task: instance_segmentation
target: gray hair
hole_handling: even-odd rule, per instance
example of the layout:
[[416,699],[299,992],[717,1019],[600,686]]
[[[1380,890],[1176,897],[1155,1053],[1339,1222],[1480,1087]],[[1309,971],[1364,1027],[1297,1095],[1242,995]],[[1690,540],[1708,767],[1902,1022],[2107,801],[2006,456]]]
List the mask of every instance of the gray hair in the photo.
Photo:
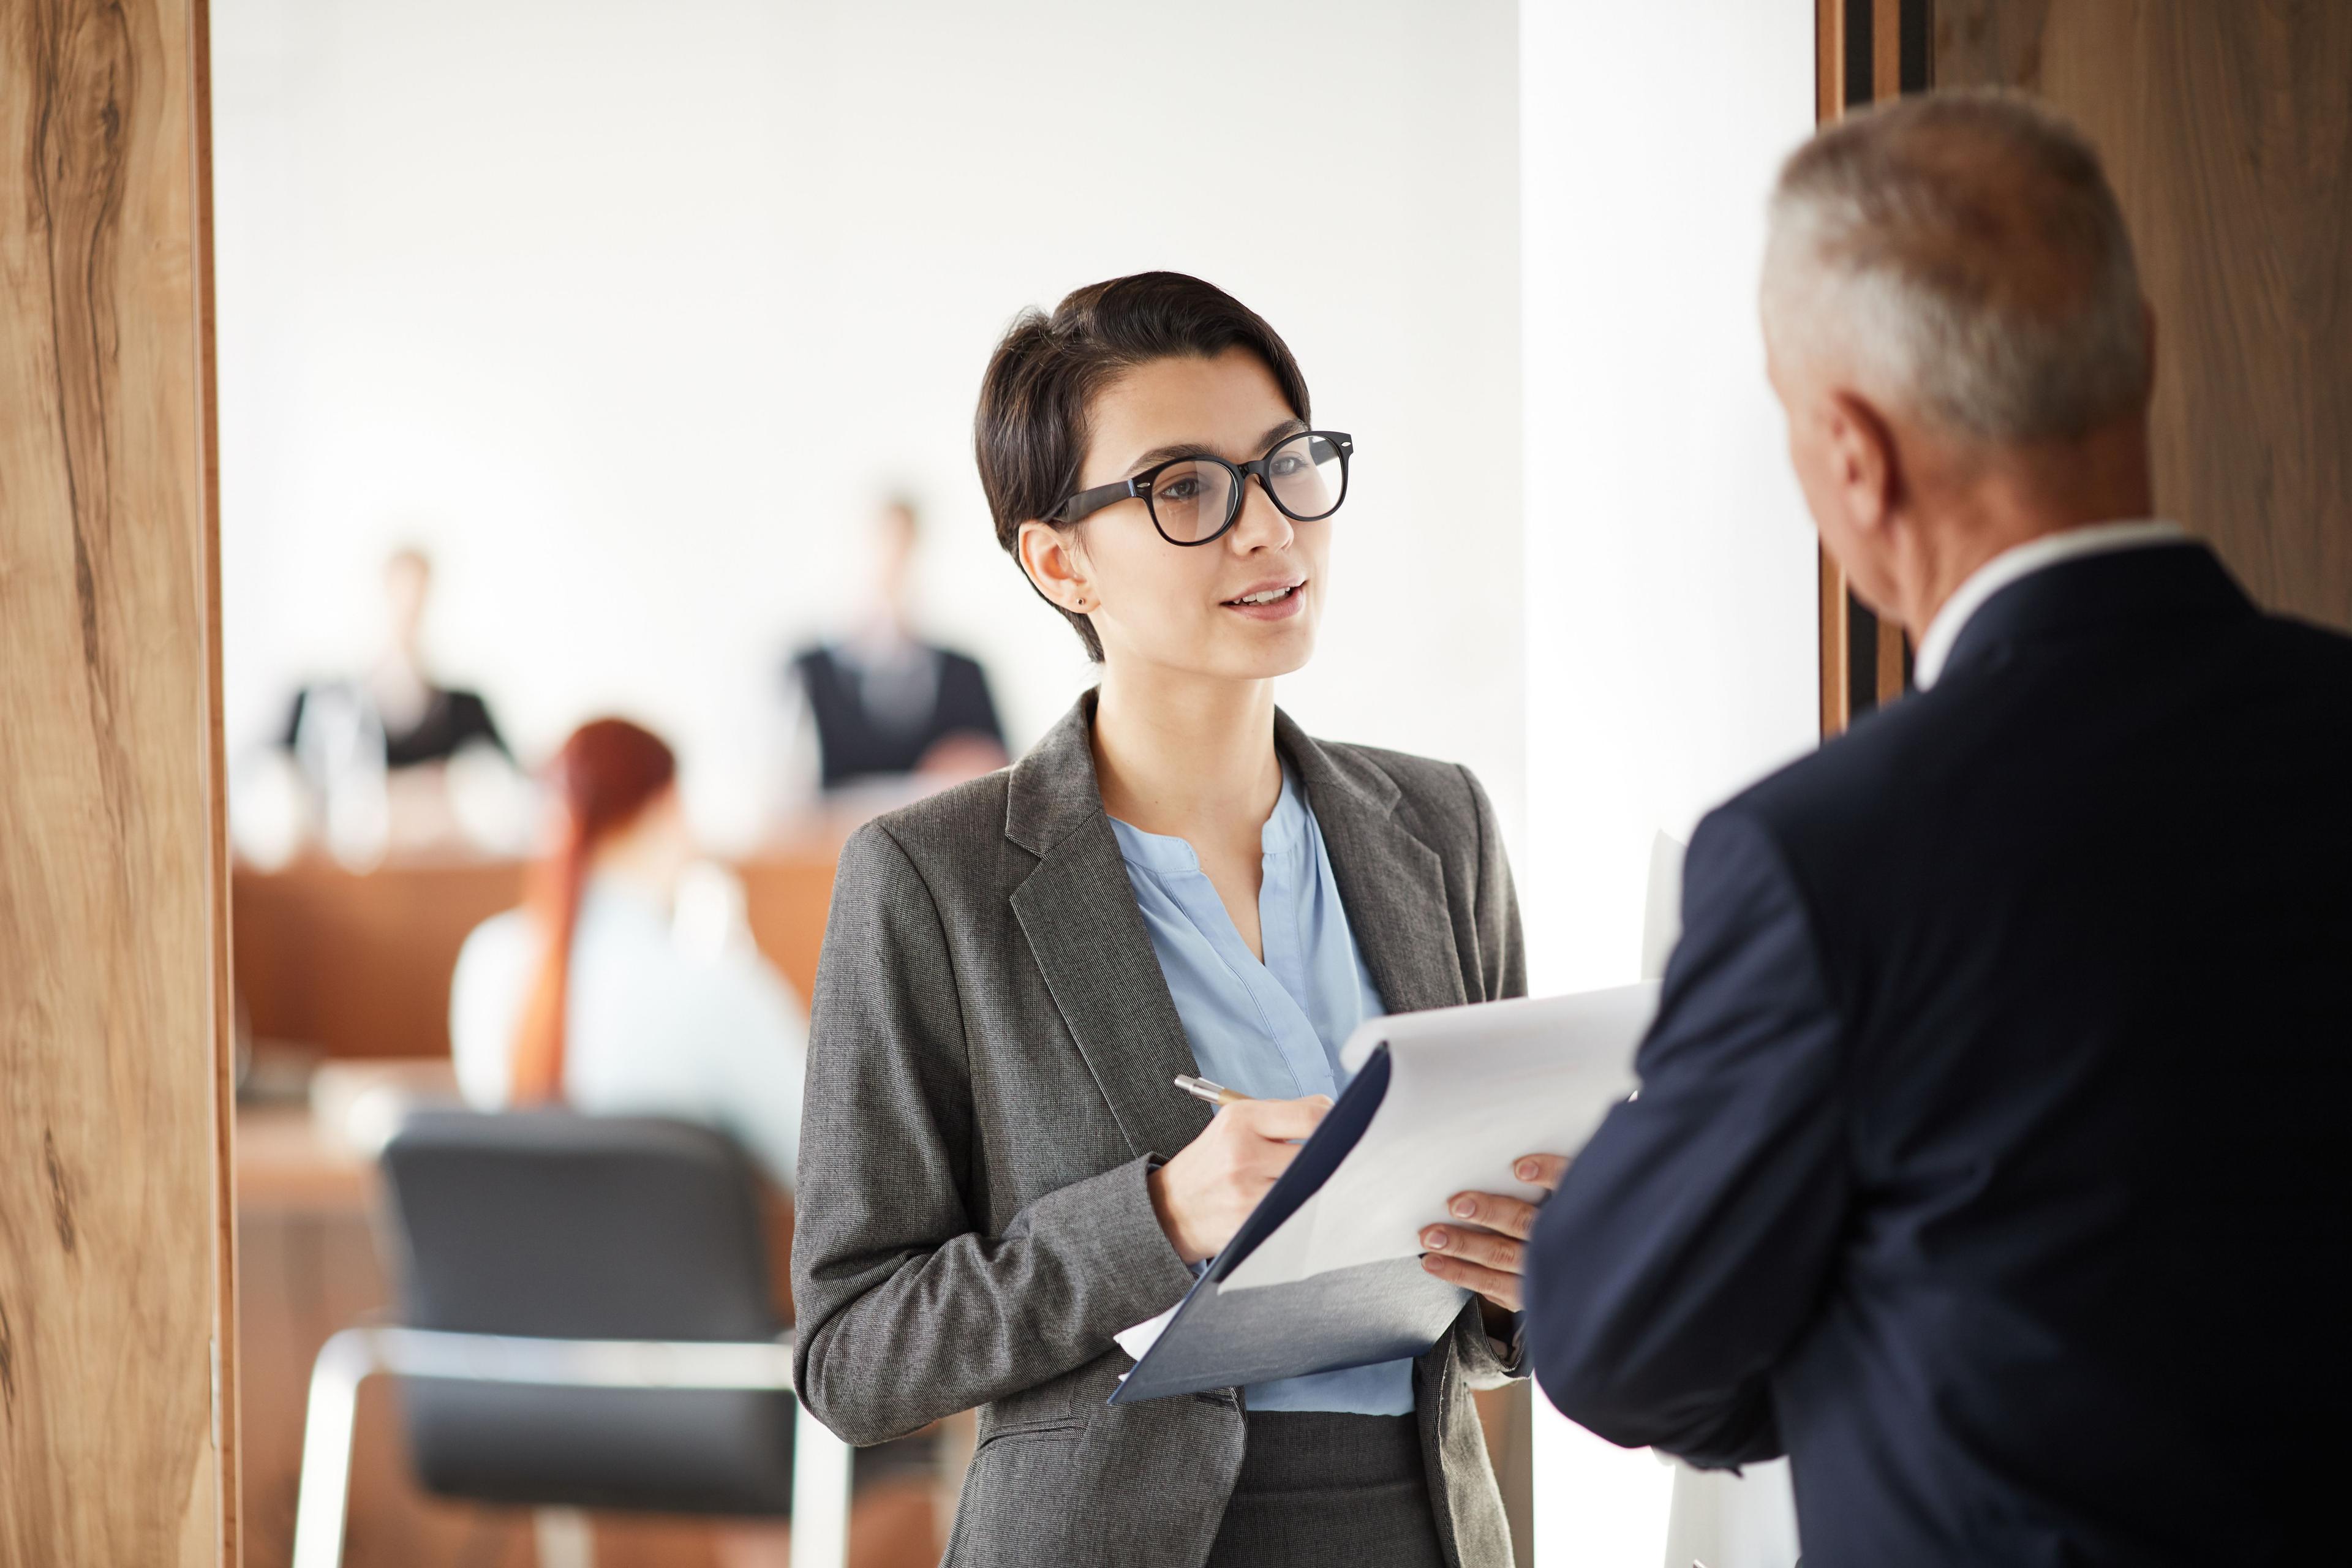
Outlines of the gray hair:
[[1937,427],[2003,445],[2075,437],[2137,409],[2147,395],[2151,346],[2131,244],[2119,206],[2091,146],[2064,121],[2013,94],[1976,90],[1918,96],[1855,115],[1824,130],[1786,161],[1772,196],[1764,288],[1765,331],[1777,357],[1825,360],[1853,379],[1855,391]]

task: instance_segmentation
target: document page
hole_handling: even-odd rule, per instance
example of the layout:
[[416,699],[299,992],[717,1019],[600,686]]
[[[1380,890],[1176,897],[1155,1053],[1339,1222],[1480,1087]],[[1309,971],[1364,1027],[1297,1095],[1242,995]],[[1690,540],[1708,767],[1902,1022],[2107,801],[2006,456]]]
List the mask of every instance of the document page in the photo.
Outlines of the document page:
[[1576,1153],[1609,1110],[1633,1091],[1633,1056],[1657,1005],[1658,985],[1643,984],[1571,995],[1469,1005],[1370,1019],[1350,1037],[1341,1061],[1353,1073],[1384,1043],[1390,1051],[1391,1081],[1363,1134],[1325,1184],[1224,1278],[1226,1290],[1285,1284],[1327,1271],[1420,1253],[1420,1230],[1449,1217],[1445,1205],[1455,1193],[1472,1189],[1537,1200],[1543,1189],[1517,1181],[1510,1168],[1517,1156],[1538,1152]]

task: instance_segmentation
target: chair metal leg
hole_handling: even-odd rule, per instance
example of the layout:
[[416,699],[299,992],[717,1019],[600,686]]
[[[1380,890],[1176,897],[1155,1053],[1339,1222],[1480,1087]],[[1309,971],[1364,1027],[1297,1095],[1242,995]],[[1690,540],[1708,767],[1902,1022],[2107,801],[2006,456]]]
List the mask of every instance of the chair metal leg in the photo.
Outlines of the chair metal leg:
[[341,1568],[357,1394],[362,1382],[379,1367],[371,1330],[356,1328],[340,1331],[324,1344],[314,1365],[308,1400],[291,1568]]
[[[345,1530],[356,1398],[361,1384],[373,1373],[534,1386],[781,1390],[791,1387],[789,1343],[556,1340],[422,1331],[390,1325],[345,1329],[328,1340],[314,1366],[309,1399],[291,1568],[340,1568]],[[852,1451],[802,1406],[796,1414],[793,1568],[845,1568]],[[571,1510],[541,1510],[536,1533],[543,1568],[592,1568],[593,1534],[584,1517]]]
[[588,1516],[580,1510],[566,1508],[546,1508],[534,1510],[534,1533],[538,1568],[593,1568],[593,1530]]
[[853,1449],[827,1428],[801,1403],[797,1406],[794,1439],[791,1547],[792,1568],[845,1568],[848,1553],[848,1530],[851,1498]]

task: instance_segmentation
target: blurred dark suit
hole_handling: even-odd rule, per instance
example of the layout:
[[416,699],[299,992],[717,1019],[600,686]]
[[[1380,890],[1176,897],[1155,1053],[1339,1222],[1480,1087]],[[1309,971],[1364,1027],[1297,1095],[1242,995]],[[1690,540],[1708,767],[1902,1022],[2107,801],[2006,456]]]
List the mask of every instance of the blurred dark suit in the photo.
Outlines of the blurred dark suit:
[[790,668],[807,702],[818,740],[822,787],[829,791],[876,776],[900,776],[915,772],[934,745],[952,736],[971,736],[1003,749],[1003,736],[984,672],[975,659],[953,650],[909,641],[884,663],[863,659],[849,647],[825,644],[796,654]]
[[1685,862],[1685,926],[1640,1065],[1641,1095],[1612,1115],[1541,1215],[1531,1258],[1528,1335],[1540,1383],[1564,1412],[1603,1436],[1719,1467],[1790,1454],[1807,1568],[1927,1568],[1927,1564],[2340,1563],[2350,1313],[2341,1292],[2352,1142],[2352,640],[2260,615],[2203,547],[2183,544],[2070,561],[2011,584],[1967,620],[1940,680],[1727,804],[1700,825]]

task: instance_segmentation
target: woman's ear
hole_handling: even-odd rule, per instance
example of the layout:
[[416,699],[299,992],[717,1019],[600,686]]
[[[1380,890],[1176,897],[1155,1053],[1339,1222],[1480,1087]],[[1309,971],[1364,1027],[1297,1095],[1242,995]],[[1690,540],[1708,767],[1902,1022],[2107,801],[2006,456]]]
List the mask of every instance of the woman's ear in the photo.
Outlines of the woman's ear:
[[1045,522],[1034,520],[1022,523],[1017,541],[1020,563],[1038,592],[1051,603],[1073,614],[1085,614],[1097,607],[1099,602],[1072,534]]

